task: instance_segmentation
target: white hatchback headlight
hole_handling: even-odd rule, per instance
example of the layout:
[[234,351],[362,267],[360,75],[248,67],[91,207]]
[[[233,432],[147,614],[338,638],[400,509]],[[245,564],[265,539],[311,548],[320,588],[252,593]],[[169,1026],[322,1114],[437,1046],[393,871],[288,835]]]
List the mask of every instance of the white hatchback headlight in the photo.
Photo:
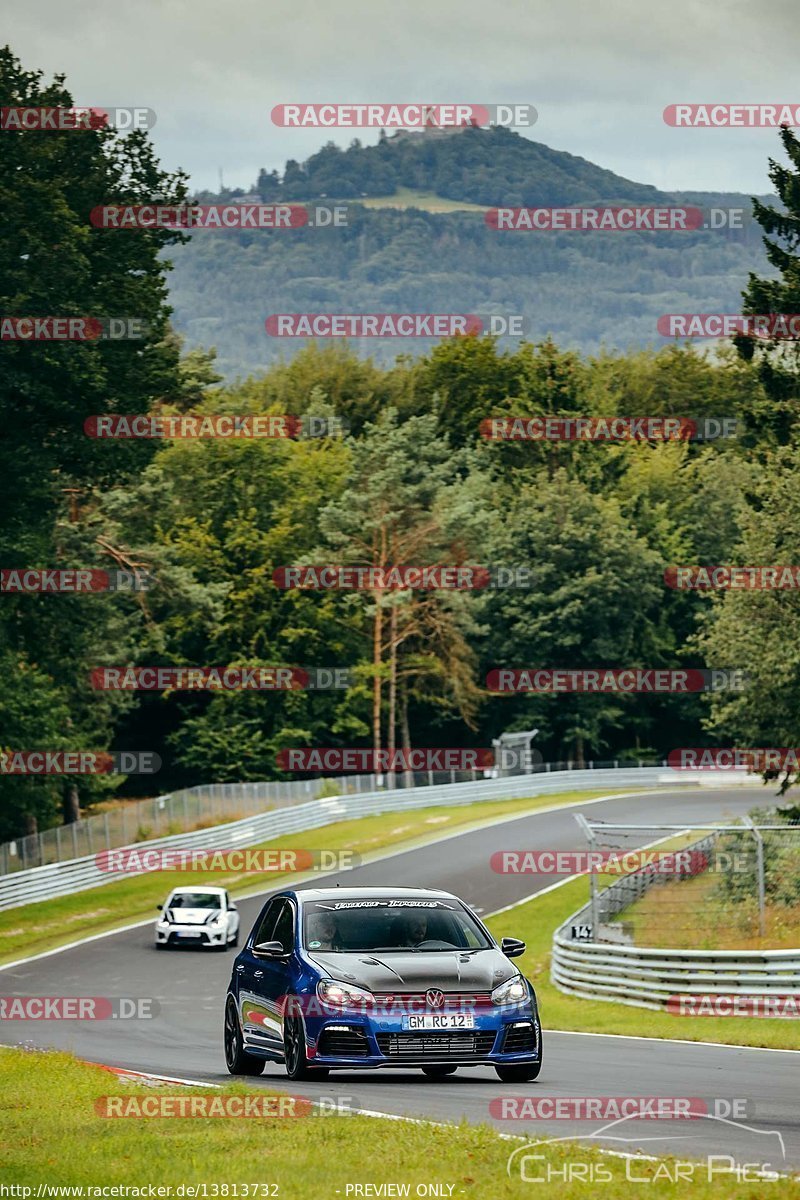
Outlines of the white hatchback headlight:
[[517,975],[496,987],[491,994],[492,1002],[497,1005],[518,1004],[528,998],[529,994],[527,985],[522,976]]

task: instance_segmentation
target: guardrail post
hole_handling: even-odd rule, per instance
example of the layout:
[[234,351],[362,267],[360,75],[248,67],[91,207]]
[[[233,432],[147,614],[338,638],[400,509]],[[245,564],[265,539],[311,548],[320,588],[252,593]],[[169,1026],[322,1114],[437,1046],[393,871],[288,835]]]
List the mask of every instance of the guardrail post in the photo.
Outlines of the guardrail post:
[[[594,870],[589,870],[591,918],[592,922],[592,941],[596,942],[599,927],[597,899],[596,874]],[[596,842],[594,831],[584,816],[578,812],[575,818],[587,838],[590,853],[594,851]]]

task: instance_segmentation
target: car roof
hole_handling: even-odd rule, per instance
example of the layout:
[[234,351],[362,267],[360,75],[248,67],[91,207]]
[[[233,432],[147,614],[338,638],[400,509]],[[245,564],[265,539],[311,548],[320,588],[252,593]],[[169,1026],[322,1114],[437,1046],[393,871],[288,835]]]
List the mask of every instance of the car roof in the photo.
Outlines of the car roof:
[[361,886],[359,887],[336,887],[303,889],[292,893],[300,902],[333,899],[385,898],[410,899],[446,898],[455,900],[459,899],[451,893],[438,889],[374,886]]

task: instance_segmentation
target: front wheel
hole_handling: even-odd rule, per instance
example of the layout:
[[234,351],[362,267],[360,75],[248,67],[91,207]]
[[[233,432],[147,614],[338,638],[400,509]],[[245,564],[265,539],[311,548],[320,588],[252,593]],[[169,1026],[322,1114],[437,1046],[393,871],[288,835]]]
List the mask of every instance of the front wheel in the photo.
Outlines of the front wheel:
[[539,1076],[541,1068],[541,1061],[536,1063],[504,1066],[496,1065],[495,1070],[500,1080],[506,1083],[520,1083],[534,1080]]
[[434,1065],[422,1067],[423,1074],[432,1079],[439,1079],[454,1074],[458,1068],[454,1065]]
[[301,1080],[320,1079],[327,1077],[329,1071],[325,1068],[314,1068],[309,1065],[306,1053],[305,1032],[301,1016],[290,1009],[286,1013],[284,1019],[284,1056],[287,1075],[293,1081]]
[[224,1033],[224,1045],[227,1070],[233,1075],[245,1075],[254,1076],[262,1074],[267,1061],[249,1054],[244,1049],[243,1041],[233,998],[229,996],[225,1010]]

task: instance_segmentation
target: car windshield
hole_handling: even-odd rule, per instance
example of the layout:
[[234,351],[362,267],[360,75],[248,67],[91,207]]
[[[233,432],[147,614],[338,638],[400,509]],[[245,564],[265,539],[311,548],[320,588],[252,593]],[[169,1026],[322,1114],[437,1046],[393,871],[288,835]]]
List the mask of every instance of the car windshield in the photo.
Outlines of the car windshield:
[[172,908],[186,908],[221,909],[221,898],[219,894],[204,892],[192,892],[174,894],[167,907]]
[[489,948],[491,943],[468,911],[456,900],[416,900],[365,897],[357,900],[336,899],[307,902],[304,906],[304,947],[313,951],[325,950],[348,953],[432,952],[446,950],[472,950]]

